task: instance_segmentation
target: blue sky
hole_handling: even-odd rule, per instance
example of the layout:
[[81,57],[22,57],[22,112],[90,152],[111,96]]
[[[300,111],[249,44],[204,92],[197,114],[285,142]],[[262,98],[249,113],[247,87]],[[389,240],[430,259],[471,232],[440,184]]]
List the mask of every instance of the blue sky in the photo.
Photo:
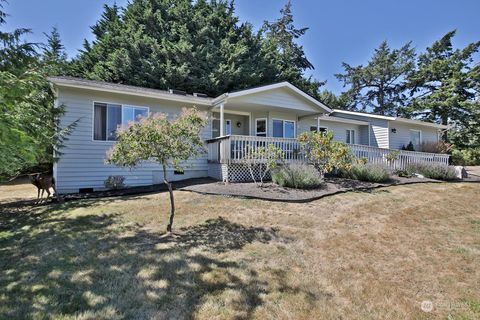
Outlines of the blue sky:
[[[343,61],[355,65],[365,63],[381,41],[386,40],[394,47],[398,47],[411,40],[417,49],[422,50],[427,46],[450,30],[457,29],[455,46],[464,46],[471,42],[480,40],[480,0],[474,0],[353,0],[332,0],[328,1],[310,0],[293,0],[293,10],[296,26],[311,28],[301,41],[310,60],[315,67],[312,75],[319,80],[328,80],[326,88],[337,93],[342,91],[342,85],[335,79],[334,74],[342,71],[341,65]],[[90,27],[101,16],[103,3],[112,4],[115,0],[10,0],[4,9],[10,16],[7,21],[6,30],[21,27],[32,28],[33,33],[27,40],[44,42],[43,32],[49,32],[52,26],[57,26],[70,57],[75,56],[81,47],[84,38],[92,39]],[[279,11],[287,0],[236,0],[236,12],[242,21],[249,21],[259,28],[264,20],[272,20],[279,16]],[[124,6],[128,0],[116,0],[117,4]]]

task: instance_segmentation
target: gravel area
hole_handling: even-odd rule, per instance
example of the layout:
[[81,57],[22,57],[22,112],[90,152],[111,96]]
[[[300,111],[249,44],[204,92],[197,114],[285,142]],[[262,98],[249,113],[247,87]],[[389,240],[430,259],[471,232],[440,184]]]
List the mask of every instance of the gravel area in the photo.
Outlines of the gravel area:
[[436,180],[423,178],[405,178],[394,176],[391,181],[384,183],[372,183],[340,178],[326,178],[324,184],[318,188],[314,189],[305,190],[281,187],[272,183],[265,183],[263,187],[256,186],[254,183],[231,183],[227,184],[220,182],[214,182],[187,186],[179,188],[179,190],[214,195],[234,196],[274,201],[291,202],[306,202],[315,200],[327,196],[348,191],[361,190],[368,190],[387,186],[417,183],[440,182]]

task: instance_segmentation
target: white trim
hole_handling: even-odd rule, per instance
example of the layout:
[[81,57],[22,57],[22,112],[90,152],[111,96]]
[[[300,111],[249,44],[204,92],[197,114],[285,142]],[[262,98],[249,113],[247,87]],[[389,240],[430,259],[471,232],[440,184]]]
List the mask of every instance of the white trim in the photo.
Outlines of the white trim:
[[239,91],[231,93],[225,93],[213,99],[212,103],[214,104],[224,99],[229,98],[234,98],[257,93],[269,90],[281,88],[287,88],[293,91],[314,104],[317,107],[330,113],[332,110],[324,104],[307,94],[293,85],[288,82],[282,82],[274,84],[253,88]]
[[285,122],[293,122],[294,126],[294,133],[293,138],[296,138],[296,121],[294,120],[284,119],[276,118],[272,118],[272,137],[274,137],[275,138],[273,134],[273,127],[274,129],[273,122],[274,120],[278,120],[283,122],[283,137],[276,137],[279,138],[286,138],[285,135]]
[[381,119],[388,120],[395,120],[396,118],[394,117],[378,115],[365,113],[360,112],[350,111],[338,109],[333,109],[333,112],[336,113],[341,113],[351,115],[363,116],[365,117]]
[[257,121],[260,120],[264,120],[265,122],[265,132],[263,133],[261,132],[260,134],[265,134],[265,137],[269,136],[268,135],[268,118],[255,118],[255,125],[254,130],[255,136],[258,136],[257,127]]
[[343,118],[339,117],[331,116],[320,116],[319,119],[323,121],[327,121],[336,122],[352,124],[361,125],[369,125],[369,122]]
[[[94,132],[95,126],[94,128],[95,112],[95,103],[109,105],[115,105],[120,106],[121,110],[121,122],[123,125],[123,107],[129,107],[133,108],[146,109],[147,111],[147,117],[150,113],[150,107],[146,106],[137,106],[129,104],[116,103],[112,102],[99,101],[95,100],[96,101],[92,101],[92,118],[91,122],[92,132],[91,141],[97,143],[103,143],[108,142],[106,143],[112,144],[116,142],[116,140],[109,140],[107,139],[108,135],[106,133],[106,140],[98,140],[94,139]],[[106,126],[108,126],[108,111],[107,109],[106,116]]]
[[[328,127],[323,125],[316,126],[312,126],[311,124],[310,129],[313,127],[314,127],[316,128],[316,132],[320,132],[319,129],[325,129],[325,131],[328,131]],[[310,132],[312,132],[311,129]]]

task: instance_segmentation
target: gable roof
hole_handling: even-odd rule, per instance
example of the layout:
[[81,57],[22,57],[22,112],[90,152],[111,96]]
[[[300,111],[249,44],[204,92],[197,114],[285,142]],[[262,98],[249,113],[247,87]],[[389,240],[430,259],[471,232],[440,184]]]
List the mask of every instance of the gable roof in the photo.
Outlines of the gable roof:
[[405,123],[423,126],[433,127],[439,129],[448,129],[448,126],[440,124],[418,120],[399,117],[388,116],[372,114],[369,113],[352,111],[337,109],[333,109],[333,113],[339,113],[349,115],[361,116],[369,118],[377,119],[381,119],[385,120]]
[[220,103],[220,102],[229,98],[235,98],[244,96],[263,92],[275,89],[285,88],[304,98],[323,111],[330,113],[333,111],[329,107],[324,104],[306,93],[295,86],[288,82],[284,81],[284,82],[261,86],[232,92],[223,94],[213,99],[213,105]]

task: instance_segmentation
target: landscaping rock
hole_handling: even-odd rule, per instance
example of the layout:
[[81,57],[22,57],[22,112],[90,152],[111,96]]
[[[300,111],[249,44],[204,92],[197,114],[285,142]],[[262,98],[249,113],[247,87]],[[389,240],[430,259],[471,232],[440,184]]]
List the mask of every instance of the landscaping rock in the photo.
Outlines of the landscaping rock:
[[455,170],[456,176],[458,179],[463,179],[468,178],[468,174],[464,167],[462,166],[455,166]]

